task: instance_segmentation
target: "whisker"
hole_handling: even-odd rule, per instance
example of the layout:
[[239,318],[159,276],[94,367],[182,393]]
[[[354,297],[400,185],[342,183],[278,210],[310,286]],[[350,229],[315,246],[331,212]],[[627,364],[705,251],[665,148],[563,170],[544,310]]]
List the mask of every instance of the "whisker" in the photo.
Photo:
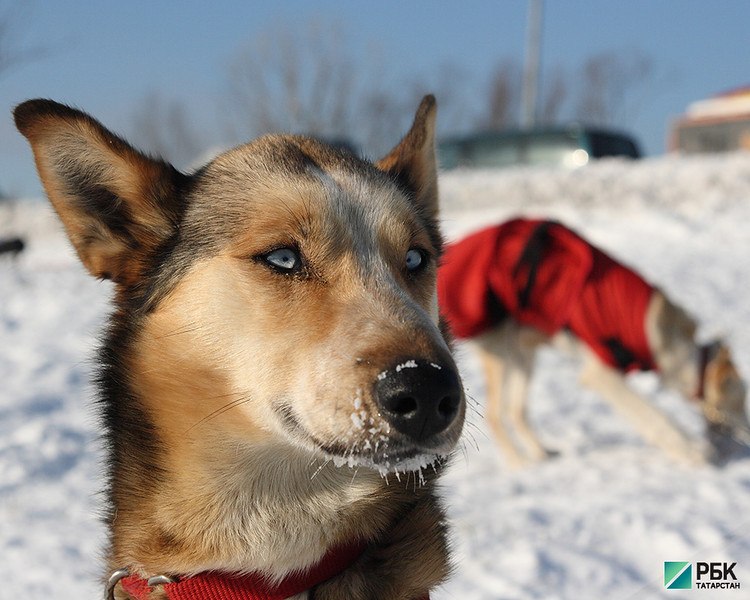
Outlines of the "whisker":
[[330,462],[330,459],[328,459],[321,463],[317,469],[312,475],[310,479],[314,479],[322,469],[326,467]]
[[201,326],[197,323],[189,323],[187,325],[164,334],[160,336],[156,336],[156,339],[162,339],[175,336],[193,332],[199,330]]
[[469,459],[468,448],[466,444],[462,443],[459,447],[463,455],[464,459],[467,463]]
[[250,401],[250,398],[243,396],[228,403],[204,417],[187,429],[185,433],[191,432],[191,430],[207,421],[217,417],[234,408]]
[[475,437],[470,433],[468,431],[464,437],[465,441],[471,444],[471,447],[477,452],[481,451],[478,443]]
[[473,433],[479,434],[485,440],[491,439],[486,430],[479,426],[478,424],[470,422],[466,422],[467,432],[468,436],[468,430],[471,429]]
[[472,395],[466,394],[467,402],[467,409],[470,409],[475,414],[484,419],[484,412],[480,404]]

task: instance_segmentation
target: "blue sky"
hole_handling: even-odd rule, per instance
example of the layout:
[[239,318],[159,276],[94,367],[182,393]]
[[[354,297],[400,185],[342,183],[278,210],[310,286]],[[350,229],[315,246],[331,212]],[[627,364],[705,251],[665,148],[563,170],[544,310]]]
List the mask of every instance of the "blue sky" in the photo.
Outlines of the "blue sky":
[[[287,22],[294,26],[316,20],[340,24],[356,54],[375,47],[392,80],[432,74],[443,64],[459,65],[479,80],[501,59],[523,59],[527,4],[525,0],[467,0],[463,2],[417,0],[227,1],[204,2],[83,0],[64,2],[26,2],[15,36],[22,47],[39,44],[51,50],[46,56],[0,75],[0,190],[23,195],[40,195],[29,149],[12,125],[11,108],[26,98],[43,96],[81,107],[118,132],[127,132],[138,104],[152,91],[181,101],[203,128],[215,126],[218,99],[227,88],[228,66],[235,54],[263,32]],[[634,133],[649,155],[663,153],[669,121],[682,112],[691,101],[750,82],[748,42],[750,3],[746,0],[546,0],[542,55],[543,73],[558,65],[571,71],[592,54],[605,51],[642,54],[652,59],[656,76],[641,91],[637,110],[623,127]],[[476,96],[480,88],[475,85],[459,92]],[[7,6],[10,0],[0,0],[0,7]]]

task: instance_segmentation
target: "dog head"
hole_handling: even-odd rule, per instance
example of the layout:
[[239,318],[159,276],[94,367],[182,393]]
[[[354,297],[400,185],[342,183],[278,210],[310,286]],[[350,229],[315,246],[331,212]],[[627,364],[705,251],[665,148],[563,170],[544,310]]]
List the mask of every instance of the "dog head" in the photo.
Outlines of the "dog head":
[[750,445],[750,425],[745,407],[746,395],[746,386],[739,374],[733,362],[729,349],[722,341],[717,341],[708,345],[705,350],[707,354],[705,364],[703,378],[703,401],[702,406],[705,418],[713,431],[724,431],[746,444]]
[[30,140],[42,182],[83,264],[95,276],[115,282],[115,317],[127,385],[164,444],[190,444],[200,436],[228,445],[285,443],[348,463],[395,471],[419,467],[452,450],[460,434],[466,405],[457,371],[439,324],[435,282],[441,240],[437,225],[437,190],[434,142],[435,101],[430,95],[422,101],[410,131],[386,157],[373,164],[305,137],[268,136],[224,153],[192,175],[184,175],[165,162],[145,156],[84,113],[50,101],[36,100],[21,104],[15,111],[16,126]]

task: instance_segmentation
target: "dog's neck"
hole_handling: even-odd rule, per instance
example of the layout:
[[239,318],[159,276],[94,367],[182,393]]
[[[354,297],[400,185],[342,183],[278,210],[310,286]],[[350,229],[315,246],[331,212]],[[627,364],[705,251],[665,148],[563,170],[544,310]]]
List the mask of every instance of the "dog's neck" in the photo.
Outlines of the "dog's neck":
[[284,600],[306,591],[338,575],[360,558],[364,549],[363,542],[354,542],[331,549],[319,563],[304,571],[296,571],[286,578],[280,581],[269,580],[263,573],[231,574],[213,571],[185,578],[173,578],[162,576],[151,578],[143,578],[137,575],[132,575],[126,570],[119,570],[113,573],[108,582],[106,596],[111,599],[118,583],[135,600],[150,600],[154,587],[159,586],[160,596],[172,600],[203,600],[207,598],[220,598],[224,600]]
[[[371,522],[364,518],[364,498],[375,494],[382,485],[370,473],[359,473],[354,477],[327,464],[316,474],[317,464],[307,455],[287,446],[270,444],[257,447],[232,447],[223,440],[207,440],[207,444],[222,448],[208,461],[199,451],[191,458],[192,470],[173,473],[152,500],[151,519],[143,522],[156,544],[135,540],[126,563],[133,563],[150,574],[158,572],[187,574],[210,570],[237,572],[258,571],[280,578],[295,570],[306,567],[320,560],[328,548],[350,536],[358,538],[373,532],[359,526]],[[115,534],[128,528],[115,526]]]

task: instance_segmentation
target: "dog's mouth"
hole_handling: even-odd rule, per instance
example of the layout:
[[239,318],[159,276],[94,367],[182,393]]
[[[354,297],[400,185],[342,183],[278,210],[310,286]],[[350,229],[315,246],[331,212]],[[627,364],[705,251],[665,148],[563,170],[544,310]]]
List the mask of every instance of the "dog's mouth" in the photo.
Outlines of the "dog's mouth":
[[367,468],[377,471],[381,476],[422,471],[429,468],[435,469],[446,460],[453,444],[441,444],[435,448],[413,442],[391,431],[388,425],[378,428],[370,428],[367,436],[354,437],[347,443],[323,441],[309,431],[302,425],[289,404],[280,402],[274,409],[287,434],[296,442],[308,449],[321,453],[323,459],[330,461],[337,467],[354,469]]
[[355,469],[363,467],[377,471],[383,476],[392,473],[397,475],[401,473],[420,472],[431,467],[435,468],[447,460],[447,454],[404,445],[396,442],[392,445],[387,443],[381,448],[375,448],[358,450],[355,445],[351,447],[340,445],[323,445],[319,446],[327,459],[332,461],[337,467],[347,467]]

